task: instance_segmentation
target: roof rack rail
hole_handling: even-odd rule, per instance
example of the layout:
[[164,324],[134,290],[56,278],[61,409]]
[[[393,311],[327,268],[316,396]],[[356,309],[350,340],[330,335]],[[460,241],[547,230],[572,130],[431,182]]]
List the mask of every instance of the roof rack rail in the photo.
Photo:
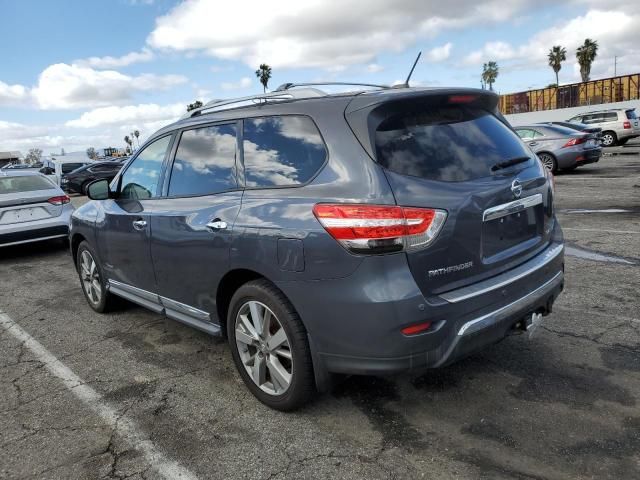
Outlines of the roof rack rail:
[[285,83],[279,86],[274,92],[279,92],[288,91],[293,88],[300,87],[327,86],[334,86],[338,85],[343,86],[361,86],[372,87],[382,89],[387,89],[392,88],[388,85],[374,84],[364,83],[354,82],[356,83],[348,82],[314,82],[312,83]]
[[[312,88],[306,88],[304,89],[284,92],[276,90],[272,92],[230,99],[217,99],[210,101],[201,107],[190,111],[183,115],[181,119],[188,118],[199,115],[206,110],[225,110],[222,107],[249,102],[256,104],[264,103],[275,100],[288,100],[304,98],[309,98],[326,96],[326,93],[318,89]],[[241,104],[238,108],[244,106]]]

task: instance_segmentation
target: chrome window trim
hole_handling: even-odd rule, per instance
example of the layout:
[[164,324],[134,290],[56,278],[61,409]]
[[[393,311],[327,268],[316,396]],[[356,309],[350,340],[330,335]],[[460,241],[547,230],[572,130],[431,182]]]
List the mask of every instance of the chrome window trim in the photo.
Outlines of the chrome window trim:
[[526,209],[543,203],[543,195],[539,193],[530,196],[486,209],[483,213],[483,222],[485,222],[520,212]]
[[555,259],[559,255],[563,252],[564,244],[555,244],[544,252],[538,255],[531,260],[515,268],[491,278],[463,288],[441,294],[440,297],[451,303],[456,303],[488,292],[502,287],[523,278],[544,267]]

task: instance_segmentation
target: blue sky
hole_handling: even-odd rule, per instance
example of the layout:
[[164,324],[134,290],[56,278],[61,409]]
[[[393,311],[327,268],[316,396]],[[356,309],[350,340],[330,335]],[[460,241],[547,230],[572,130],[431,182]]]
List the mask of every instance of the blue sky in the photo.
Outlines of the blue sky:
[[1,31],[5,41],[0,42],[0,150],[42,148],[46,153],[84,149],[88,147],[123,146],[122,137],[136,128],[145,136],[179,116],[190,101],[250,94],[262,90],[253,72],[261,61],[273,66],[272,89],[281,83],[324,80],[393,83],[404,78],[417,52],[423,50],[423,58],[413,76],[415,85],[479,87],[482,63],[494,59],[501,67],[495,89],[503,93],[544,86],[555,81],[553,71],[546,65],[546,53],[553,44],[565,45],[569,55],[560,73],[561,84],[579,79],[574,51],[586,36],[597,39],[601,47],[591,75],[595,78],[613,75],[613,56],[618,56],[618,74],[640,72],[640,0],[619,0],[605,6],[602,1],[496,0],[370,0],[365,3],[359,0],[288,0],[223,2],[214,0],[110,0],[72,1],[0,0]]

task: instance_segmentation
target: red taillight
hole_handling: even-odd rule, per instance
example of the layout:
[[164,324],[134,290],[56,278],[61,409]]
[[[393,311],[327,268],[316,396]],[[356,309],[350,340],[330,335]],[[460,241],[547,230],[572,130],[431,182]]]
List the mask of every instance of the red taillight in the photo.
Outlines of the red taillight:
[[465,104],[470,103],[476,100],[478,96],[474,95],[451,95],[448,99],[448,103],[453,104]]
[[66,195],[62,195],[64,196],[58,196],[48,199],[48,202],[54,205],[61,205],[66,204],[70,202],[70,198]]
[[631,129],[631,123],[629,121],[625,121],[623,124],[623,128],[626,129]]
[[422,322],[424,323],[420,323],[403,328],[401,331],[404,335],[415,335],[419,333],[422,333],[428,330],[431,326],[431,322]]
[[587,138],[581,137],[579,138],[573,138],[568,141],[563,147],[568,147],[580,144],[585,143],[586,139]]
[[411,250],[425,247],[434,239],[442,227],[446,218],[446,212],[441,210],[407,207],[353,204],[318,204],[314,206],[313,213],[330,235],[350,250],[362,253],[384,253],[406,249]]

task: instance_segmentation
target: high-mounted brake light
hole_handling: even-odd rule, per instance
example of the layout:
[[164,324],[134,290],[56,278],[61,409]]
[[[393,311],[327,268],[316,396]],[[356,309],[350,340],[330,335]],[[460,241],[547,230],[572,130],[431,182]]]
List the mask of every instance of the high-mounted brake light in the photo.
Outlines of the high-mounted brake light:
[[623,124],[623,128],[626,129],[631,129],[631,125],[630,121],[625,121]]
[[54,205],[60,206],[61,205],[66,204],[70,202],[70,198],[66,195],[62,195],[64,196],[59,196],[53,197],[48,199],[48,202]]
[[563,147],[568,147],[580,144],[585,143],[586,139],[587,138],[581,137],[577,138],[573,138],[568,141]]
[[478,96],[474,95],[451,95],[448,99],[448,103],[451,104],[465,104],[470,103],[476,100]]
[[313,210],[315,216],[331,236],[349,250],[358,253],[386,253],[407,250],[414,250],[424,248],[433,241],[441,229],[446,218],[446,212],[442,210],[410,207],[352,204],[316,204]]

